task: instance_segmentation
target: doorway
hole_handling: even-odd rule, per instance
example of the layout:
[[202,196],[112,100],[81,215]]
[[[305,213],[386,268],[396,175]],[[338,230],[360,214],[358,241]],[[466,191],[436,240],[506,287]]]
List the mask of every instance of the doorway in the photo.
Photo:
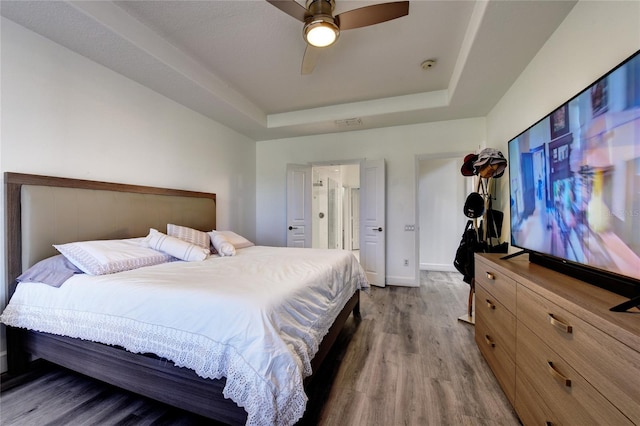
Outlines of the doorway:
[[360,164],[341,164],[324,166],[326,165],[312,166],[312,248],[333,248],[351,250],[359,260],[360,192]]
[[[351,246],[365,271],[370,284],[382,287],[386,286],[386,223],[386,193],[385,162],[383,158],[375,160],[360,160],[341,163],[327,163],[311,165],[287,164],[287,247],[320,247],[324,240],[320,237],[321,227],[316,226],[318,234],[315,246],[313,242],[314,220],[326,219],[326,247]],[[329,176],[321,182],[321,174],[317,175],[314,183],[312,168],[332,166],[334,174],[336,168],[340,169],[340,179],[333,179],[331,197],[329,199]],[[322,204],[327,211],[317,210],[315,216],[313,212],[313,188],[324,188],[325,182],[327,186],[326,204]],[[330,216],[333,238],[329,239],[329,220]],[[331,216],[327,215],[328,210],[341,212]],[[355,165],[355,168],[340,168],[348,165]],[[355,191],[356,182],[360,185],[359,191]],[[350,186],[350,182],[354,182],[347,192],[343,189]],[[351,201],[345,204],[344,199],[348,197]]]
[[418,222],[418,231],[416,249],[418,260],[419,270],[448,271],[456,272],[453,261],[467,218],[463,213],[463,206],[467,195],[473,191],[474,179],[462,176],[460,172],[461,159],[465,157],[463,153],[445,153],[433,155],[416,155],[416,177],[417,199],[416,206]]

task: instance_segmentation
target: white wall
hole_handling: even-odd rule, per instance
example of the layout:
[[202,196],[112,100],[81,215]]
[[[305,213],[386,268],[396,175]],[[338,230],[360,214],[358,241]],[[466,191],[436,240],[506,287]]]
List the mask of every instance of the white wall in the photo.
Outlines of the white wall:
[[[471,152],[484,145],[485,125],[483,118],[477,118],[371,130],[258,142],[256,153],[256,174],[257,182],[256,205],[257,209],[256,240],[263,245],[286,246],[286,240],[286,170],[286,163],[302,164],[335,160],[372,159],[386,159],[386,184],[387,200],[386,223],[387,260],[386,265],[387,283],[409,285],[416,283],[416,265],[415,232],[404,231],[405,224],[416,224],[416,156],[444,152]],[[442,193],[436,196],[448,198],[454,195]],[[409,259],[409,266],[403,266],[403,259]],[[452,217],[451,221],[459,221],[460,217]]]
[[456,271],[453,265],[453,261],[465,226],[469,219],[463,213],[463,206],[467,196],[471,191],[475,191],[472,178],[463,176],[460,171],[464,156],[475,150],[467,150],[469,152],[433,155],[418,159],[418,184],[419,226],[420,244],[419,253],[421,270]]
[[[1,24],[1,107],[0,172],[18,172],[194,190],[218,193],[217,223],[219,229],[234,229],[251,239],[255,239],[255,142],[138,84],[119,75],[3,18]],[[0,288],[0,307],[6,303],[5,262],[1,262],[0,269],[3,284]],[[0,250],[5,260],[4,232],[0,232]],[[3,356],[5,344],[2,338],[0,350]]]
[[[506,154],[508,141],[542,118],[585,88],[640,48],[640,1],[580,1],[499,102],[487,116],[487,145],[501,149]],[[501,208],[505,213],[503,233],[509,230],[508,174],[506,173],[500,181],[499,193],[505,195],[500,202]]]

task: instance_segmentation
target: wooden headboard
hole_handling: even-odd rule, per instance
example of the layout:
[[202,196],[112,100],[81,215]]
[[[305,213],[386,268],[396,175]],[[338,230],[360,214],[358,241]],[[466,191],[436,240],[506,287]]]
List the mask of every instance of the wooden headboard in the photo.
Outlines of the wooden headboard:
[[106,239],[116,239],[146,236],[152,227],[165,233],[167,222],[206,231],[216,228],[216,194],[210,193],[54,177],[6,172],[4,176],[6,201],[5,206],[7,263],[6,270],[8,297],[12,295],[17,284],[15,279],[24,270],[38,261],[58,253],[51,245],[75,241]]

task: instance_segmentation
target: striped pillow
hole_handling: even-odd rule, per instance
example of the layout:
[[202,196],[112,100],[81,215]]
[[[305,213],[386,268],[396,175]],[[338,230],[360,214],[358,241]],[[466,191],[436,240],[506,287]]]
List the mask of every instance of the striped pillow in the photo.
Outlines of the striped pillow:
[[167,235],[171,236],[198,246],[203,248],[209,251],[210,245],[210,240],[209,235],[205,232],[201,231],[191,228],[183,226],[172,224],[167,224]]
[[174,237],[170,236],[151,228],[148,236],[143,240],[145,245],[155,250],[165,253],[182,260],[189,261],[201,261],[207,258],[209,250]]

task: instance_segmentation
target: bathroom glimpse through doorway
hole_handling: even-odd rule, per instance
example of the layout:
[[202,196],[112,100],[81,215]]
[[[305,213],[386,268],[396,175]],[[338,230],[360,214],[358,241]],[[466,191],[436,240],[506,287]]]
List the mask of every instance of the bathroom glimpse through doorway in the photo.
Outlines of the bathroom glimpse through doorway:
[[312,166],[312,248],[330,248],[351,250],[359,260],[359,254],[360,198],[360,164],[343,164],[342,165]]

